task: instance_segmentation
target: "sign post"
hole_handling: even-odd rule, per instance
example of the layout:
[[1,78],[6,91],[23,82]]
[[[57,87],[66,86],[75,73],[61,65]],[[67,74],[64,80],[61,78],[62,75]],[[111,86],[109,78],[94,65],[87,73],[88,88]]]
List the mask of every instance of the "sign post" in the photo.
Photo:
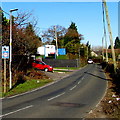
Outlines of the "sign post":
[[6,86],[7,84],[6,77],[6,57],[4,60],[4,93],[8,92],[7,91],[6,87],[7,88]]
[[5,86],[7,86],[6,75],[6,59],[9,59],[9,46],[2,46],[2,57],[4,60],[4,93],[8,92],[7,91],[7,87]]

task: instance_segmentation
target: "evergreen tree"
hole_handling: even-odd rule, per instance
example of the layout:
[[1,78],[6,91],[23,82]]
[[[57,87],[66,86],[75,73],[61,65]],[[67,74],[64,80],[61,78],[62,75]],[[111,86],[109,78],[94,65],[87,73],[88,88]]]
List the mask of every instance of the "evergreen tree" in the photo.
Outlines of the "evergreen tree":
[[120,49],[120,41],[119,37],[116,37],[115,42],[114,48],[116,49]]
[[111,45],[109,45],[108,49],[111,49]]
[[72,22],[68,29],[68,30],[64,37],[64,44],[68,54],[69,54],[69,58],[75,59],[78,58],[80,53],[79,54],[80,50],[80,42],[82,38],[82,35],[78,33],[77,29],[77,25],[76,27],[75,23]]
[[69,29],[73,29],[73,30],[77,31],[77,25],[76,27],[75,23],[72,22],[69,28]]
[[81,38],[82,40],[82,35],[78,33],[77,29],[77,25],[76,27],[75,23],[72,22],[69,28],[68,29],[67,33],[65,34],[64,41],[64,45],[65,45],[69,42],[73,40],[76,42],[74,43],[80,43]]
[[89,44],[89,40],[86,44],[87,50],[87,57],[90,58],[91,56],[91,45]]

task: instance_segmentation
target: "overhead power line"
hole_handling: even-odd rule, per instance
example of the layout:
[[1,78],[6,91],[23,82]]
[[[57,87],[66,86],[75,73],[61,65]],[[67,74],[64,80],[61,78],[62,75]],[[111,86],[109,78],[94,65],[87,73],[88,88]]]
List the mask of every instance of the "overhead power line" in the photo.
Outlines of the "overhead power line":
[[0,10],[6,14],[10,16],[10,14],[3,10],[2,9],[0,6]]

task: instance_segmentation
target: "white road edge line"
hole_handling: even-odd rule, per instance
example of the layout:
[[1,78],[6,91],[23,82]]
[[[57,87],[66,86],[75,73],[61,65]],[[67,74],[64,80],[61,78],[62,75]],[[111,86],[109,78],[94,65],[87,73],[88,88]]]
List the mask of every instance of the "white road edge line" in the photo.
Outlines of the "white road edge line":
[[28,94],[33,92],[44,88],[55,83],[57,81],[50,83],[46,85],[35,89],[30,91],[27,91],[27,92],[16,95],[9,97],[8,96],[9,99],[23,95]]
[[52,100],[65,94],[65,93],[65,92],[58,95],[48,99],[48,101]]
[[33,105],[31,105],[26,107],[25,107],[12,112],[10,112],[0,116],[1,117],[5,116],[18,112],[22,110],[27,109],[31,107],[33,107]]
[[76,85],[69,90],[72,90],[78,86]]
[[[51,85],[56,83],[60,81],[61,79],[60,79],[58,80],[57,80],[46,85],[35,89],[30,91],[25,92],[20,94],[9,97],[8,96],[9,99],[13,98],[27,94],[31,93],[35,91],[40,90]],[[64,78],[68,76],[70,75],[68,75],[62,78],[63,79]],[[0,98],[3,99],[5,98]]]

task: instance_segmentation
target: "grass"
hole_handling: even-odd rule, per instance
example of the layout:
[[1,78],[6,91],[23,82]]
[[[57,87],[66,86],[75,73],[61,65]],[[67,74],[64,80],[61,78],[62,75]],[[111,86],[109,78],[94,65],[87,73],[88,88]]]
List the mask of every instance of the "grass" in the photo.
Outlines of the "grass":
[[54,72],[62,72],[66,73],[70,72],[74,70],[78,70],[80,68],[74,67],[55,67],[54,70]]
[[65,70],[63,69],[70,70],[76,70],[80,68],[78,67],[56,67],[53,69],[62,69]]
[[69,59],[67,55],[60,55],[56,57],[58,58],[56,59]]
[[53,80],[50,79],[42,80],[37,79],[39,80],[33,79],[29,80],[28,79],[25,83],[21,84],[20,84],[6,93],[3,93],[3,97],[8,96],[10,96],[22,93],[26,92],[30,90],[32,90],[39,87],[44,86],[44,85],[49,83],[53,81]]
[[[56,59],[69,59],[67,55],[58,55]],[[45,56],[43,55],[39,56],[36,56],[36,60],[37,59],[41,57],[41,58],[45,58]],[[54,58],[53,57],[53,59],[54,59]]]

